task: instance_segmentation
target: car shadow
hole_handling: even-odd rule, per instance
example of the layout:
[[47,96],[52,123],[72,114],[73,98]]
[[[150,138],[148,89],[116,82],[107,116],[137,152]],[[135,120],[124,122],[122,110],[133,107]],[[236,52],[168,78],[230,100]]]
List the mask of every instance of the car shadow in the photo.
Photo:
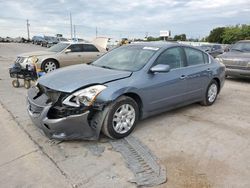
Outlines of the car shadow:
[[152,124],[156,121],[161,121],[165,119],[166,118],[170,118],[177,115],[183,115],[185,112],[198,107],[203,107],[198,103],[194,103],[189,105],[177,108],[169,111],[163,112],[159,114],[154,115],[139,121],[136,126],[134,131],[139,130],[142,128],[144,129],[146,125],[147,126],[152,126]]

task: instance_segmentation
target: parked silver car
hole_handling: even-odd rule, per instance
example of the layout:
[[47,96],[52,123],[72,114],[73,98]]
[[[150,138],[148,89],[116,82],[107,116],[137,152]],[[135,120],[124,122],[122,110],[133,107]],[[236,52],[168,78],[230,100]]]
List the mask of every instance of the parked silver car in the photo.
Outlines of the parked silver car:
[[229,52],[223,54],[218,56],[217,59],[219,61],[224,64],[225,64],[226,68],[226,76],[243,77],[250,77],[250,40],[242,40],[232,45]]
[[106,49],[104,49],[98,46],[91,43],[82,43],[66,42],[62,42],[55,45],[48,49],[41,51],[25,53],[18,56],[15,62],[21,64],[21,66],[25,68],[27,64],[33,64],[35,63],[38,70],[38,71],[41,70],[45,72],[50,72],[60,67],[77,64],[88,63],[92,62],[98,58],[105,53],[106,53]]
[[111,138],[121,138],[130,134],[135,127],[138,120],[169,110],[196,102],[200,102],[204,105],[212,105],[215,101],[224,83],[225,71],[225,66],[219,63],[206,53],[198,49],[192,47],[174,43],[167,43],[146,43],[127,45],[114,49],[103,56],[91,64],[77,65],[59,69],[40,78],[37,85],[28,91],[28,112],[34,124],[40,128],[50,137],[58,139],[98,139],[101,130],[106,135]]

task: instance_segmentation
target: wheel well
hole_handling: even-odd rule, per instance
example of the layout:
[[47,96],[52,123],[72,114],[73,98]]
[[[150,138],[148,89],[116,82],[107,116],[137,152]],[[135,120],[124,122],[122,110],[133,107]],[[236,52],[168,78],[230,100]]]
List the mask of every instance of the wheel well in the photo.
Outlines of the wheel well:
[[217,78],[213,78],[213,80],[215,80],[217,82],[219,91],[218,92],[219,94],[221,86],[220,84],[220,80]]
[[142,108],[143,104],[141,99],[140,96],[134,93],[126,93],[122,95],[130,97],[134,100],[135,100],[136,104],[137,103],[139,110],[139,116],[141,119],[142,113]]

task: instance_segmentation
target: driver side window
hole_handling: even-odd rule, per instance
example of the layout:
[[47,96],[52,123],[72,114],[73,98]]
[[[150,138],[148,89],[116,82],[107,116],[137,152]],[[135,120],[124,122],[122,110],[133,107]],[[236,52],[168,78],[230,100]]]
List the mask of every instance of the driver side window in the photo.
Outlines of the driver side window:
[[179,68],[184,66],[184,53],[182,48],[178,47],[175,47],[168,49],[161,54],[160,55],[156,61],[156,65],[159,64],[169,65],[170,67],[170,69],[174,69]]

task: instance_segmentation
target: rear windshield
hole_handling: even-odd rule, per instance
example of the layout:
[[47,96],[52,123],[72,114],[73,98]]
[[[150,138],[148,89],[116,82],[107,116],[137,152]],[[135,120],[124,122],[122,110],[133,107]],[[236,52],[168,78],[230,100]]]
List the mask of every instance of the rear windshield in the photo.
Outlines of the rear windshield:
[[55,52],[60,52],[66,48],[66,47],[70,45],[66,43],[59,43],[55,45],[54,45],[48,49],[48,51]]
[[239,43],[235,43],[233,46],[232,44],[231,51],[237,51],[246,52],[250,52],[250,42],[237,42]]

